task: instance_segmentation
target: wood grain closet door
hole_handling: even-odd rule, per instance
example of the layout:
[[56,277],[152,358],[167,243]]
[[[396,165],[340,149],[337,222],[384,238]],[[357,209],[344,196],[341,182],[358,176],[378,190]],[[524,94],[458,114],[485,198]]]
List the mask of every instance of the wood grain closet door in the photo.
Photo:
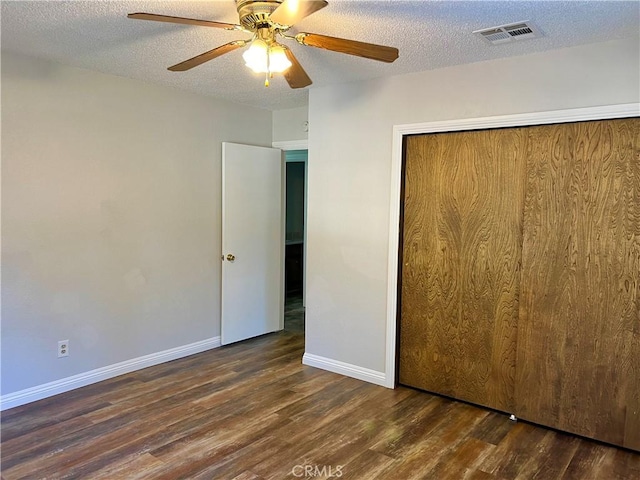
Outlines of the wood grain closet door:
[[510,129],[421,135],[407,138],[404,181],[403,236],[399,362],[399,383],[502,410],[513,411],[519,271],[524,193],[526,132],[519,128]]
[[527,154],[527,190],[524,215],[524,236],[516,383],[517,415],[523,419],[635,449],[640,449],[640,119],[627,119],[532,127],[530,148]]

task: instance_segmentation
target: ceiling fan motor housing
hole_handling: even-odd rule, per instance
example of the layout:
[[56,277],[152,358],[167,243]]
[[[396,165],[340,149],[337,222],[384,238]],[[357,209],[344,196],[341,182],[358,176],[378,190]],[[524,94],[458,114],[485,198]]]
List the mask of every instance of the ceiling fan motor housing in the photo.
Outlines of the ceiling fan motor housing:
[[236,0],[237,9],[241,25],[245,28],[251,31],[254,31],[258,25],[267,23],[270,15],[284,0]]

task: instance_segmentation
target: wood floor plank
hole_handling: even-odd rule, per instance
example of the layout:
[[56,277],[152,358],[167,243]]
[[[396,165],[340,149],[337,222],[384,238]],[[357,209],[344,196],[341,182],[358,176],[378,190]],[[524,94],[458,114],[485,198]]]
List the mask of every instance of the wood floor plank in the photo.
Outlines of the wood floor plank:
[[470,436],[494,445],[498,445],[511,430],[515,424],[509,420],[508,416],[504,414],[495,412],[491,412],[470,432]]
[[451,409],[448,414],[436,422],[437,427],[431,429],[428,434],[417,438],[415,442],[406,445],[396,456],[402,459],[402,463],[393,467],[393,472],[389,471],[384,473],[388,475],[395,474],[396,478],[417,479],[428,478],[433,472],[440,459],[450,456],[459,445],[467,439],[468,432],[473,429],[476,423],[482,419],[485,415],[479,415],[475,407],[465,404],[459,405],[455,404],[461,408]]
[[380,442],[373,445],[372,449],[378,452],[395,458],[399,458],[403,457],[405,451],[413,446],[422,439],[427,437],[435,430],[446,424],[447,418],[455,408],[453,402],[437,397],[432,397],[429,401],[424,403],[423,407],[410,413],[411,420],[405,422],[401,421],[396,422],[393,428],[389,429],[388,435]]
[[48,426],[44,426],[36,431],[29,434],[22,435],[2,442],[2,453],[3,467],[8,468],[13,465],[18,464],[37,454],[37,449],[48,442],[70,433],[74,433],[92,426],[92,422],[81,416],[64,421]]
[[[171,480],[182,478],[193,480],[296,480],[291,470],[298,465],[334,473],[340,465],[343,479],[364,480],[374,479],[407,480],[413,478],[511,480],[517,478],[614,479],[640,479],[640,455],[524,423],[510,424],[504,416],[484,409],[404,387],[392,390],[303,365],[304,337],[285,331],[154,367],[4,412],[3,425],[9,428],[10,437],[2,437],[2,480],[78,478],[96,480],[123,480],[138,479]],[[257,364],[243,365],[255,358]]]
[[[629,455],[630,452],[621,450],[609,450],[607,454],[608,457],[613,459],[611,463],[611,468],[610,470],[612,477],[618,480],[628,478],[633,478],[637,479],[640,478],[640,455]],[[608,474],[607,470],[601,467],[601,471],[603,475]]]
[[[260,437],[254,437],[254,441],[245,446],[240,446],[238,449],[215,462],[212,463],[196,474],[193,474],[190,480],[208,480],[220,478],[234,478],[239,475],[248,470],[252,470],[254,466],[262,462],[267,458],[278,457],[282,451],[286,451],[290,444],[278,438],[268,435],[264,435]],[[255,475],[255,472],[250,472]]]
[[46,405],[41,408],[41,414],[36,417],[30,415],[14,416],[2,423],[2,440],[5,441],[37,431],[78,416],[107,407],[108,403],[98,399],[92,399],[85,402],[78,400],[67,402],[62,400],[64,407],[62,403],[53,403]]
[[91,474],[91,480],[109,480],[121,478],[126,478],[130,480],[149,478],[148,473],[153,470],[166,470],[167,465],[151,455],[147,453],[135,453],[126,456],[100,470]]
[[480,465],[479,469],[500,478],[515,478],[524,464],[537,454],[538,445],[542,442],[548,431],[533,426],[525,423],[519,422],[513,428],[505,438],[500,443],[490,456]]
[[247,471],[233,478],[233,480],[261,480],[261,477],[258,476],[251,472]]
[[468,471],[472,471],[495,449],[495,445],[473,438],[467,438],[455,447],[444,453],[439,457],[438,461],[425,478],[432,478],[436,480],[447,478],[464,478]]
[[567,480],[585,478],[589,475],[594,475],[598,472],[602,471],[602,467],[606,462],[606,456],[610,448],[598,443],[585,442],[581,444],[576,451],[562,477]]
[[516,478],[522,480],[545,480],[551,478],[561,478],[566,470],[578,447],[579,443],[577,438],[557,433],[553,431],[549,431],[538,445],[536,455],[519,467]]
[[399,461],[380,453],[367,449],[362,452],[351,459],[345,464],[341,470],[342,475],[341,480],[360,480],[364,478],[381,478],[382,472],[387,471],[392,471],[395,464],[399,463]]

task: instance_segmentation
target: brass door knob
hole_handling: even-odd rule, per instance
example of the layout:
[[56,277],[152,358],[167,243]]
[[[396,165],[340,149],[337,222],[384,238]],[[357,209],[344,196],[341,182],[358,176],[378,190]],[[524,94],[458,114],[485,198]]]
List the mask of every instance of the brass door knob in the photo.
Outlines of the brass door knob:
[[226,257],[227,260],[232,262],[233,261],[235,260],[235,256],[232,254],[228,254]]

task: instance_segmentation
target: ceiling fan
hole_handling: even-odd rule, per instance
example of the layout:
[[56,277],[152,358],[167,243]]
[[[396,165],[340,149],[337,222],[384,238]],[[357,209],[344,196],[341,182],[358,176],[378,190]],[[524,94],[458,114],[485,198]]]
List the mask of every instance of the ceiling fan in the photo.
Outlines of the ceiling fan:
[[324,0],[235,0],[240,24],[234,24],[146,13],[130,13],[127,18],[189,25],[204,26],[246,32],[253,35],[250,39],[232,41],[170,67],[169,71],[185,71],[240,48],[250,45],[248,50],[243,54],[246,65],[257,73],[265,73],[265,86],[269,86],[269,79],[276,73],[282,73],[291,88],[303,88],[312,84],[311,80],[290,49],[277,41],[280,37],[296,41],[300,44],[390,63],[399,58],[397,48],[310,33],[299,33],[289,36],[288,31],[295,23],[327,6],[328,2]]

